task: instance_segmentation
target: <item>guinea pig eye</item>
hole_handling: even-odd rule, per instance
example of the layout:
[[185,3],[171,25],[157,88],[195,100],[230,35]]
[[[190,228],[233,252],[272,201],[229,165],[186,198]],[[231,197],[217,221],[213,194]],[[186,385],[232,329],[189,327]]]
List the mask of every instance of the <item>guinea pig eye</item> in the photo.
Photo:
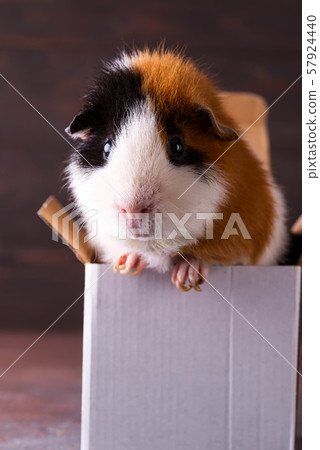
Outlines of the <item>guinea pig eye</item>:
[[109,138],[109,140],[107,140],[104,146],[104,155],[107,160],[109,156],[112,148],[112,142]]
[[184,145],[182,139],[178,137],[174,137],[170,139],[169,144],[169,148],[171,155],[175,157],[181,157],[184,151]]

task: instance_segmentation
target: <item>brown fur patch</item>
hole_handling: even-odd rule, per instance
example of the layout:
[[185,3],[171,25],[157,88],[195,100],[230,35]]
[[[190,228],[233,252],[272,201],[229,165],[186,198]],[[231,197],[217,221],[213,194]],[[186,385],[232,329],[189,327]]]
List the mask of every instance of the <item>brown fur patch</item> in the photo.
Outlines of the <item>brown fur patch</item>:
[[[213,240],[202,239],[197,245],[185,247],[182,251],[188,258],[197,258],[211,262],[227,264],[246,261],[250,264],[255,264],[265,249],[270,240],[275,217],[275,207],[267,175],[263,167],[244,141],[240,140],[235,143],[221,141],[211,134],[203,134],[194,126],[187,122],[188,113],[194,104],[199,104],[210,109],[219,123],[237,130],[236,125],[224,110],[220,100],[218,91],[206,75],[199,71],[191,61],[174,52],[160,49],[152,52],[148,50],[138,51],[132,60],[133,68],[138,71],[142,78],[142,87],[143,93],[149,96],[158,114],[161,122],[173,114],[184,135],[187,144],[201,152],[205,157],[206,162],[212,164],[232,144],[232,148],[226,152],[210,170],[223,176],[224,181],[227,185],[228,193],[227,201],[222,205],[219,211],[213,211],[223,213],[224,219],[215,221],[215,235]],[[227,240],[220,240],[231,213],[239,213],[252,238],[248,240],[243,239],[241,235],[232,236]]]
[[143,93],[148,95],[151,99],[157,110],[164,116],[170,116],[174,110],[175,115],[184,114],[195,103],[207,106],[219,118],[221,108],[217,92],[207,76],[198,70],[194,63],[180,53],[161,49],[153,51],[148,50],[136,52],[132,59],[132,66],[142,77],[142,87]]

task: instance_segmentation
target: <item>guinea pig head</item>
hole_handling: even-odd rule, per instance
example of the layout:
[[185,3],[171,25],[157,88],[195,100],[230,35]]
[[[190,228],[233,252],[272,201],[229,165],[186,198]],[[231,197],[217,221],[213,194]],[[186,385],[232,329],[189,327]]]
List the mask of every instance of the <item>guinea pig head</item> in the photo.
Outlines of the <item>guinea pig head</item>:
[[[165,53],[160,59],[153,59],[153,54],[137,53],[130,58],[126,55],[112,63],[105,64],[98,75],[92,88],[85,98],[83,108],[66,130],[69,135],[78,140],[71,158],[67,171],[70,186],[76,201],[85,218],[87,213],[93,210],[97,211],[98,232],[102,239],[119,235],[119,214],[132,221],[130,238],[154,240],[154,219],[161,217],[161,234],[164,240],[171,236],[174,226],[173,215],[179,220],[187,214],[191,214],[186,224],[190,236],[195,240],[200,237],[203,226],[196,217],[196,212],[213,212],[225,198],[226,190],[223,177],[218,168],[210,168],[215,158],[237,135],[234,130],[217,120],[213,110],[194,94],[195,79],[189,86],[185,79],[190,68],[180,57],[170,55],[177,67],[168,64]],[[148,231],[143,234],[134,231],[137,214],[148,214]],[[186,71],[184,79],[176,68]]]

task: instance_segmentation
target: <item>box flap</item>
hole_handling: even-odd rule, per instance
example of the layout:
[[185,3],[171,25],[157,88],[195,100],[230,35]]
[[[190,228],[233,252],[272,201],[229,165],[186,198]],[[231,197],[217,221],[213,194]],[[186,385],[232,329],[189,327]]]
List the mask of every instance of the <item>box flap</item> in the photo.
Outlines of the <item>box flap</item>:
[[70,214],[66,208],[53,196],[49,196],[37,212],[37,213],[44,222],[51,227],[53,231],[59,235],[72,250],[83,264],[94,262],[95,258],[95,253],[93,248],[86,242],[85,231],[79,224]]
[[268,106],[264,98],[256,94],[240,92],[222,92],[221,96],[225,109],[238,125],[242,132],[250,128],[244,135],[242,139],[246,140],[254,152],[261,160],[266,168],[270,169],[270,161],[269,138],[267,126]]

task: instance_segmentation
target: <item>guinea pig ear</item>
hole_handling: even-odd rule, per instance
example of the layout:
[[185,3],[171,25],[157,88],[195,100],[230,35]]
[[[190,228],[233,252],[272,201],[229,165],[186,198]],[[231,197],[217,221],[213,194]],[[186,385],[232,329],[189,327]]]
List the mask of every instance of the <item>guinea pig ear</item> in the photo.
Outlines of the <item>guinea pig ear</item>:
[[92,124],[92,114],[88,111],[83,111],[76,115],[73,119],[69,126],[65,129],[65,132],[74,139],[79,138],[80,138],[84,141],[90,134],[93,125]]
[[210,109],[205,107],[201,105],[196,105],[194,109],[194,116],[198,120],[200,120],[202,125],[207,129],[210,129],[220,140],[227,141],[238,139],[238,135],[236,131],[231,128],[218,123]]

